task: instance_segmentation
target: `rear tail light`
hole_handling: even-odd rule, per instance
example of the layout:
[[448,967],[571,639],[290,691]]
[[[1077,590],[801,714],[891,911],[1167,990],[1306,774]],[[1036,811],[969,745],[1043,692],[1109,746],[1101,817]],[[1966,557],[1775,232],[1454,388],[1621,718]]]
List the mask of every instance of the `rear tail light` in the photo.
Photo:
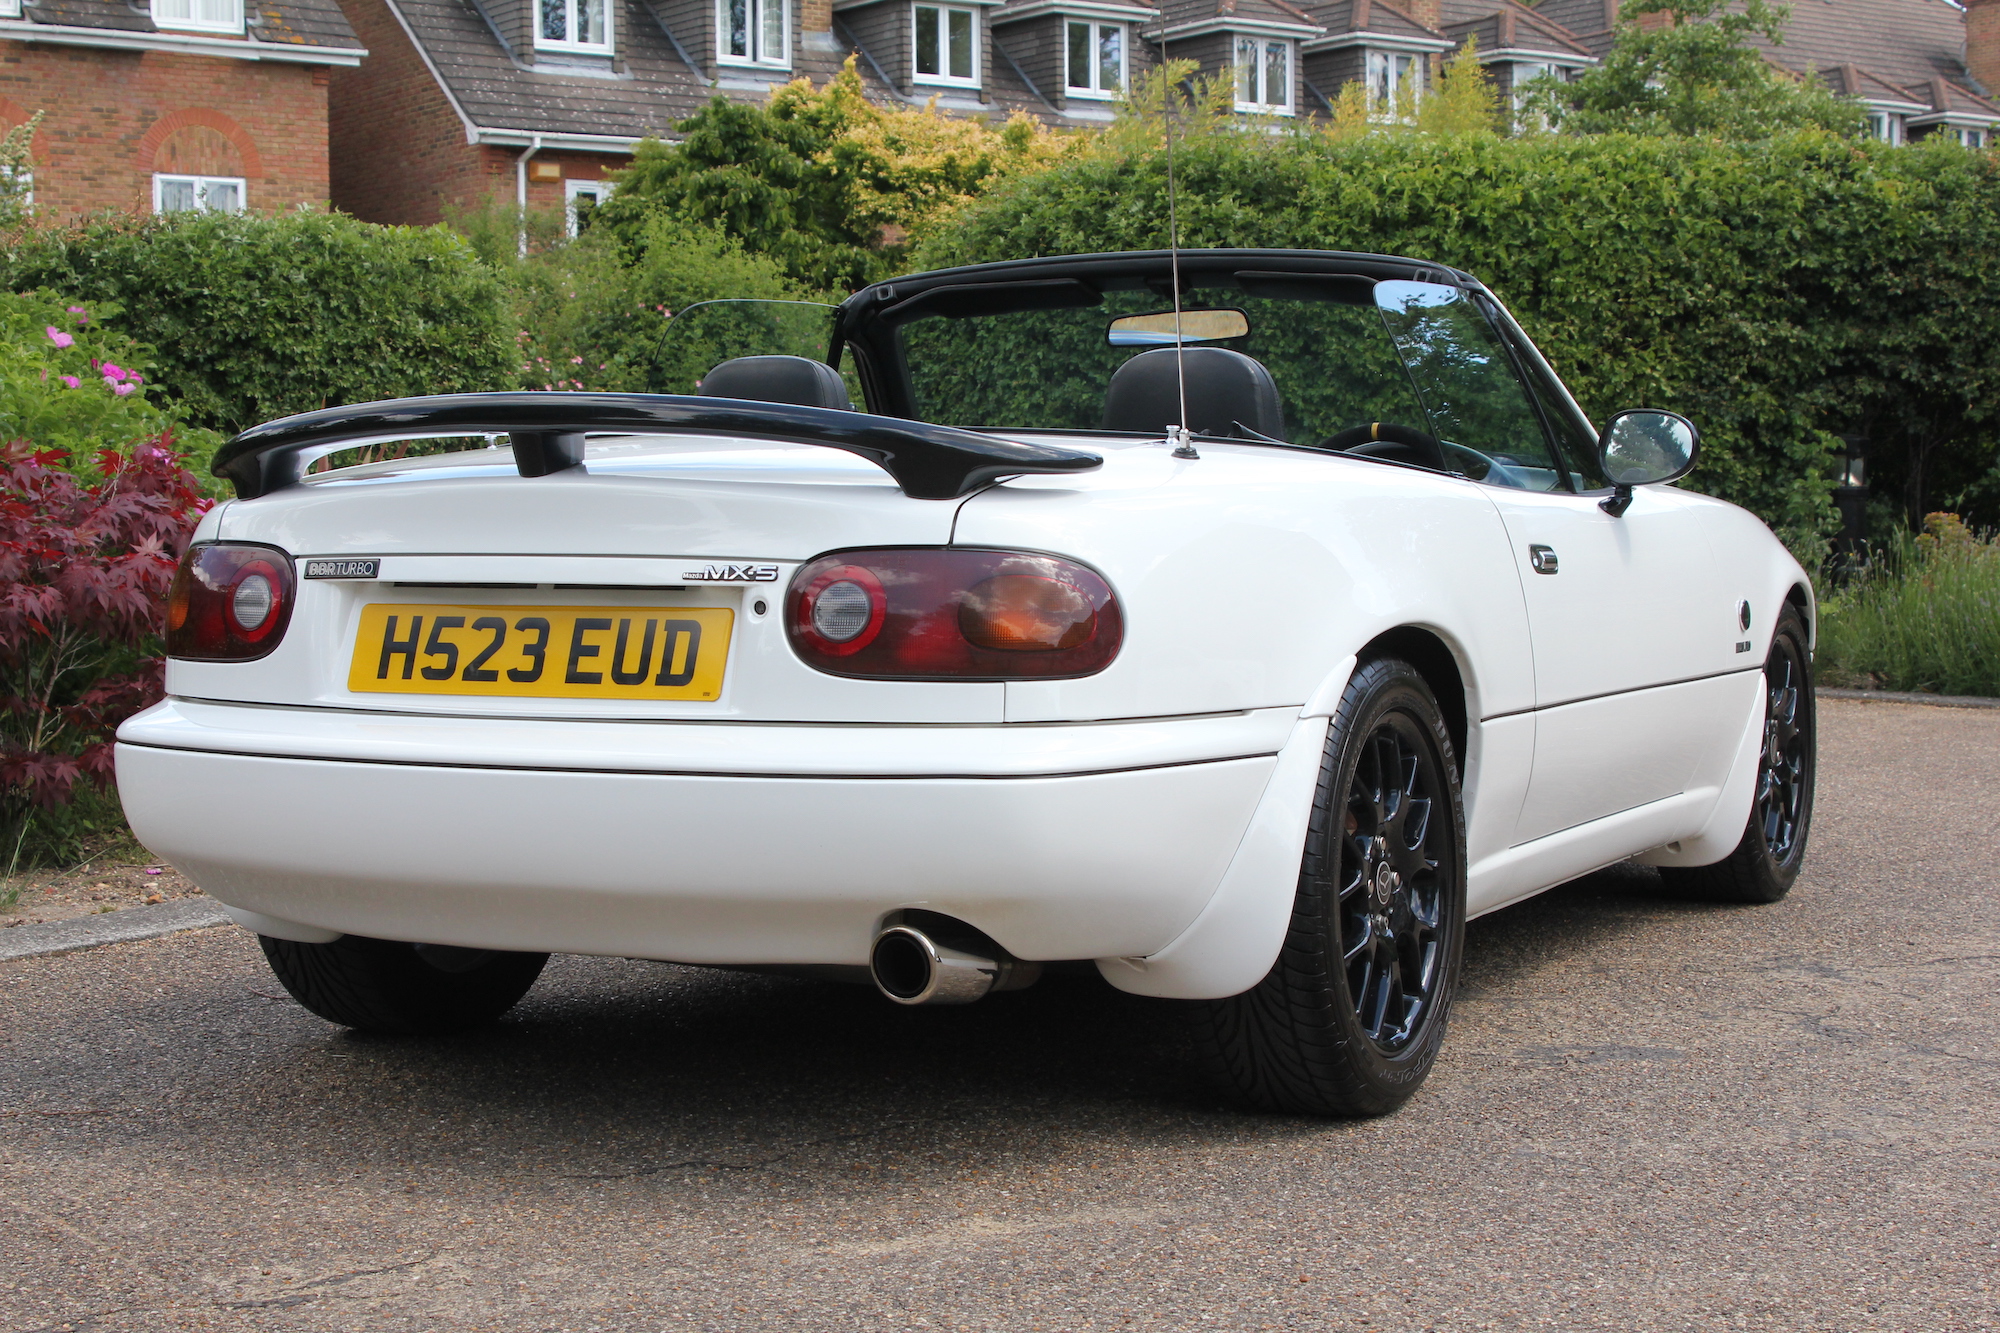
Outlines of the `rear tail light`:
[[253,660],[271,652],[283,637],[291,613],[295,586],[291,557],[280,549],[259,545],[210,543],[190,547],[181,562],[169,591],[166,642],[168,656],[181,659],[217,661]]
[[816,559],[797,571],[788,594],[786,623],[793,646],[807,664],[833,674],[866,678],[999,680],[1065,678],[1093,674],[1110,664],[1122,644],[1122,614],[1115,595],[1103,576],[1073,561],[1041,554],[960,548],[900,548],[835,552]]

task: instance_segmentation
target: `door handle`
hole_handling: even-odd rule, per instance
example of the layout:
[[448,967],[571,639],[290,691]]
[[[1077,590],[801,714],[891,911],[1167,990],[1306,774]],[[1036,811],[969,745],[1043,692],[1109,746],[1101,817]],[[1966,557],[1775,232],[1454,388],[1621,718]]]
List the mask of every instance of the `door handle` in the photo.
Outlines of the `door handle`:
[[1559,564],[1557,554],[1552,547],[1537,544],[1529,546],[1528,550],[1531,567],[1537,574],[1554,575],[1559,572]]

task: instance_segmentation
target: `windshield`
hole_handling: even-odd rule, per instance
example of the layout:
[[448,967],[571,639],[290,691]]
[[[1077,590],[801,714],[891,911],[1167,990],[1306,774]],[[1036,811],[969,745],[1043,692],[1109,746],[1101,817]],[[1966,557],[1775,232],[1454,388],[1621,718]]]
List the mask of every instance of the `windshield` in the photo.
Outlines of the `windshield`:
[[[1341,275],[1242,274],[1223,287],[1185,291],[1181,329],[1186,355],[1172,371],[1174,314],[1152,289],[1040,293],[1040,303],[1069,306],[981,313],[976,302],[939,299],[896,329],[916,415],[926,421],[971,428],[1152,431],[1179,420],[1178,379],[1187,374],[1189,424],[1210,435],[1344,449],[1445,469],[1525,490],[1569,489],[1566,474],[1492,324],[1463,289],[1436,284]],[[1155,401],[1152,417],[1133,405],[1134,395]],[[1222,393],[1222,406],[1195,400]],[[1142,356],[1155,358],[1148,368],[1129,364]]]

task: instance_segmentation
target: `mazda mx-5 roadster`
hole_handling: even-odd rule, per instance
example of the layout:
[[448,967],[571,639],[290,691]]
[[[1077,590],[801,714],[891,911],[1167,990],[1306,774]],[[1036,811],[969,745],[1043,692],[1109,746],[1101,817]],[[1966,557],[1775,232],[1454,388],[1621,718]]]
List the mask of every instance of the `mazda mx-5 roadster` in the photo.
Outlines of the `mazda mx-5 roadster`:
[[215,458],[237,493],[203,518],[169,596],[166,698],[120,729],[117,780],[135,833],[257,934],[277,977],[313,1013],[360,1030],[437,1033],[493,1020],[524,996],[552,951],[762,969],[871,984],[896,1004],[961,1004],[1083,969],[1128,992],[1183,1001],[1215,1078],[1247,1105],[1301,1114],[1387,1113],[1423,1082],[1446,1031],[1468,919],[1633,857],[1697,895],[1769,903],[1794,883],[1807,838],[1814,778],[1811,581],[1764,525],[1740,508],[1669,485],[1696,464],[1695,427],[1669,412],[1624,410],[1595,427],[1497,297],[1472,276],[1432,263],[1361,253],[1216,250],[1053,257],[896,277],[833,306],[723,301],[678,312],[662,334],[656,393],[487,393],[376,402],[292,416],[244,432]]

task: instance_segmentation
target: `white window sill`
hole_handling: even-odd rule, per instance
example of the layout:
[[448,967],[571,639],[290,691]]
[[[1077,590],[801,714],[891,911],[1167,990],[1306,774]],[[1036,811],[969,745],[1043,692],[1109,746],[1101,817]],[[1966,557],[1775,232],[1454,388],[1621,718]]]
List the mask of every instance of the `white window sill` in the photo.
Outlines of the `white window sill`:
[[1236,102],[1233,108],[1236,112],[1244,114],[1270,115],[1290,117],[1296,113],[1289,107],[1250,103]]
[[750,70],[766,70],[782,72],[789,71],[792,67],[790,60],[780,61],[754,60],[749,58],[730,55],[718,55],[715,62],[720,66]]
[[914,85],[978,91],[980,87],[978,80],[968,80],[936,75],[918,74],[911,79]]
[[240,22],[229,24],[205,23],[191,20],[165,19],[154,18],[154,22],[159,29],[170,31],[182,31],[241,36],[245,35],[244,25]]
[[596,45],[592,44],[550,42],[538,39],[533,45],[536,51],[605,57],[614,56],[614,48],[609,44]]
[[1108,102],[1115,101],[1121,94],[1117,92],[1108,92],[1087,88],[1079,88],[1071,87],[1064,90],[1066,98],[1077,100],[1090,100]]

